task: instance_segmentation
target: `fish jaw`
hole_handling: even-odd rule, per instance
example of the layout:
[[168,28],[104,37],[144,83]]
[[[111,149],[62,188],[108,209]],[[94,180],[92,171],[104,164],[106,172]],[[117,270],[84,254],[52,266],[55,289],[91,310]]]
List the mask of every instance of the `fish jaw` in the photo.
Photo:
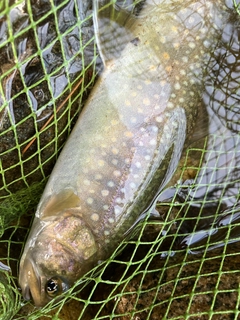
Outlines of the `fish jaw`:
[[19,279],[19,283],[22,289],[22,294],[25,300],[29,300],[32,299],[34,300],[34,304],[38,307],[40,307],[44,305],[50,301],[48,300],[46,295],[45,288],[42,284],[46,282],[48,280],[44,277],[40,277],[39,272],[31,258],[27,255],[25,259],[26,260],[21,260],[20,269]]

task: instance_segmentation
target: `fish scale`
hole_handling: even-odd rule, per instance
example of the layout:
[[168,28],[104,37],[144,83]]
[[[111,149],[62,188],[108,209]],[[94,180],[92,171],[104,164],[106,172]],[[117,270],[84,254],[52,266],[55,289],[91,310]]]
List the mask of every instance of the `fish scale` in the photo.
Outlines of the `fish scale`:
[[[227,9],[221,2],[168,0],[170,1],[147,1],[138,19],[130,18],[125,26],[126,34],[123,38],[124,46],[121,51],[105,59],[105,68],[90,96],[54,168],[38,206],[35,219],[21,260],[19,281],[25,298],[33,298],[36,305],[44,305],[53,297],[63,292],[77,280],[100,261],[109,257],[116,247],[139,220],[144,217],[159,193],[170,180],[177,166],[186,140],[195,125],[198,109],[201,105],[201,91],[210,50],[216,45],[218,35],[228,16]],[[110,46],[101,42],[101,30],[97,30],[99,47]],[[111,38],[113,48],[118,42]]]

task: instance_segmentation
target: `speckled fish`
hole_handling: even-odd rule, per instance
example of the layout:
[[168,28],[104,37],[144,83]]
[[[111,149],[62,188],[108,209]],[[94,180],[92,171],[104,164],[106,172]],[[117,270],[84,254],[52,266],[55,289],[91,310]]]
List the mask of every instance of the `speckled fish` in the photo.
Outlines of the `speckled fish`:
[[[222,2],[202,0],[197,1],[163,0],[147,0],[139,18],[128,17],[124,27],[111,15],[124,16],[119,10],[114,12],[110,6],[95,15],[95,24],[100,51],[105,59],[105,69],[100,77],[63,150],[51,175],[37,209],[35,219],[21,260],[19,282],[22,288],[23,296],[27,299],[33,298],[35,305],[40,306],[46,304],[50,299],[65,291],[101,260],[108,258],[116,247],[126,236],[132,228],[146,213],[160,192],[171,178],[179,160],[186,138],[192,130],[198,107],[201,103],[201,84],[204,78],[204,70],[209,57],[208,52],[212,50],[228,16],[227,9]],[[118,37],[114,33],[114,28],[103,29],[106,20],[111,21],[111,26],[119,25]],[[111,38],[105,34],[106,29],[112,32]],[[115,54],[118,48],[122,48],[117,56]]]

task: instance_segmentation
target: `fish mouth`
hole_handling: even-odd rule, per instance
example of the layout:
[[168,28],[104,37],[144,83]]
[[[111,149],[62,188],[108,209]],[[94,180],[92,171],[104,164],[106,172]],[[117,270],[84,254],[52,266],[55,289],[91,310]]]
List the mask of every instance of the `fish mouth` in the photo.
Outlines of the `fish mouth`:
[[22,260],[20,266],[19,279],[19,283],[22,290],[22,294],[25,300],[33,300],[35,305],[38,307],[44,306],[49,301],[46,297],[45,287],[42,285],[44,281],[43,277],[40,276],[37,268],[33,262],[29,259],[25,259],[22,263]]

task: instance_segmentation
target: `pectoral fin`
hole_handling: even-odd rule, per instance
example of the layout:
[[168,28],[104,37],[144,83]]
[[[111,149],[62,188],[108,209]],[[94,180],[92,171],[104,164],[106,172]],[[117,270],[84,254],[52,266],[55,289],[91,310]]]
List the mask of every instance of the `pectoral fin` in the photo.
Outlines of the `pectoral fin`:
[[57,194],[54,194],[47,198],[48,199],[43,202],[45,203],[41,203],[37,211],[37,214],[39,217],[54,216],[66,209],[75,208],[79,206],[80,206],[80,200],[78,196],[76,195],[72,189],[66,189]]

